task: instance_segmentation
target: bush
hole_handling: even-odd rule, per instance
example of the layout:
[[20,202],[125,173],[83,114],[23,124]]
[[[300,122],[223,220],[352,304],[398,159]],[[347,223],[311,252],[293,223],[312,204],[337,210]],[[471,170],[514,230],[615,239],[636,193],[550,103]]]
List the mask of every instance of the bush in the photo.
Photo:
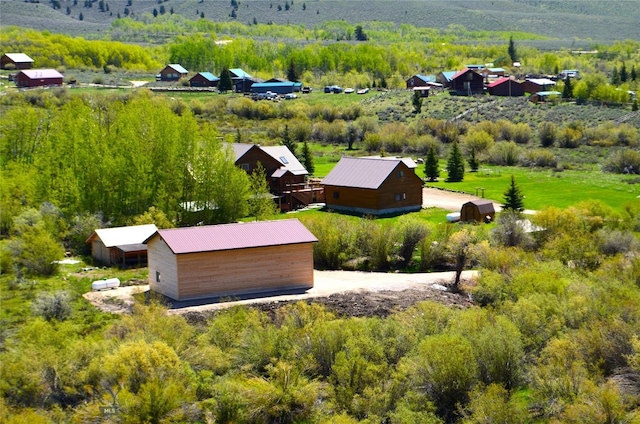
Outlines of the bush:
[[495,144],[490,150],[487,162],[494,165],[513,166],[517,164],[519,160],[520,154],[520,148],[513,142],[501,142]]
[[601,245],[600,249],[603,254],[608,255],[612,255],[630,252],[638,248],[639,242],[632,232],[626,231],[603,229],[598,231],[598,235],[601,241]]
[[542,149],[536,149],[527,151],[521,161],[523,166],[529,166],[544,167],[553,168],[557,166],[557,160],[554,154],[550,151]]
[[545,147],[551,147],[556,142],[558,130],[555,124],[551,122],[541,122],[538,127],[538,137],[542,146]]
[[603,167],[604,171],[613,173],[630,174],[640,174],[640,152],[629,149],[624,149],[616,152],[606,161]]
[[67,292],[62,291],[54,293],[42,292],[34,299],[32,306],[33,314],[41,317],[48,321],[56,320],[59,321],[65,321],[71,314],[72,310],[70,296]]
[[558,139],[558,143],[559,147],[566,148],[577,148],[580,144],[580,140],[582,136],[581,132],[573,128],[565,127],[560,132]]

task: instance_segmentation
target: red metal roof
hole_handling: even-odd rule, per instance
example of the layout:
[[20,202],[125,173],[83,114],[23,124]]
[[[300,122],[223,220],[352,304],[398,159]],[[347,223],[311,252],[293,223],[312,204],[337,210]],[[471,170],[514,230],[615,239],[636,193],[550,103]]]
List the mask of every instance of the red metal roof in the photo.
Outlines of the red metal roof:
[[162,238],[174,254],[180,254],[217,251],[270,246],[316,242],[317,238],[297,219],[265,221],[179,228],[159,230],[152,238],[157,235]]
[[344,156],[340,160],[327,176],[323,179],[322,184],[325,185],[371,189],[377,189],[398,166],[404,162],[399,158],[394,160],[375,158],[358,158]]
[[472,72],[476,73],[474,71],[468,68],[465,68],[465,69],[458,71],[451,79],[451,80],[455,80],[455,79],[468,72]]
[[492,88],[501,84],[507,81],[509,81],[509,78],[505,77],[503,77],[494,81],[487,86],[488,88]]

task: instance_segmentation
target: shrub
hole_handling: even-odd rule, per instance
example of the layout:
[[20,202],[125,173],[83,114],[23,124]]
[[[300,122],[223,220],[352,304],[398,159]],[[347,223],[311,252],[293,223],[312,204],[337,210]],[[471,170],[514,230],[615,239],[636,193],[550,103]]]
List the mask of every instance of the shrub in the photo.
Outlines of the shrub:
[[426,224],[419,220],[405,216],[399,219],[399,231],[401,235],[402,241],[398,254],[402,258],[402,262],[405,267],[408,265],[412,258],[416,248],[429,233],[429,229]]
[[52,293],[42,292],[37,295],[33,302],[32,306],[33,314],[41,317],[48,321],[54,321],[52,320],[62,321],[66,320],[71,314],[72,310],[70,297],[68,293],[63,291]]
[[630,149],[624,149],[616,152],[606,161],[602,169],[607,172],[629,174],[640,174],[640,152]]
[[582,136],[582,133],[576,129],[568,127],[564,127],[560,132],[558,138],[558,143],[559,147],[566,148],[577,148],[580,144],[580,140]]
[[513,142],[501,142],[495,144],[489,151],[487,162],[488,162],[494,165],[511,166],[515,165],[518,163],[520,155],[520,148]]
[[626,231],[603,229],[598,231],[598,236],[600,237],[601,245],[600,249],[603,254],[612,255],[630,252],[638,248],[639,244],[637,239],[632,232]]
[[539,124],[538,129],[538,137],[542,146],[545,147],[550,147],[556,142],[557,136],[557,131],[558,133],[557,127],[554,123],[545,121]]
[[526,232],[525,225],[517,213],[513,212],[501,213],[498,219],[496,227],[491,230],[491,241],[502,246],[511,247],[532,248],[534,245],[534,240],[530,233]]
[[554,154],[550,151],[542,149],[527,150],[522,158],[521,163],[523,166],[527,166],[546,167],[553,168],[557,166],[557,160]]
[[476,154],[481,154],[489,150],[494,144],[494,139],[487,131],[481,130],[473,129],[466,134],[464,138],[464,148],[467,153],[475,150]]

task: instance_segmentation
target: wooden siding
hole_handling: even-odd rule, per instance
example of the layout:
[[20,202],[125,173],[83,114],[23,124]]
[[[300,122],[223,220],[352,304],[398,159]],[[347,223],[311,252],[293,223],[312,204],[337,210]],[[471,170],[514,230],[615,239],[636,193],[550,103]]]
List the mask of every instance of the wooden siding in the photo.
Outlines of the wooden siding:
[[100,239],[96,237],[92,242],[92,254],[94,262],[102,264],[110,264],[111,261],[110,256],[110,252],[109,250]]
[[[236,161],[236,165],[244,169],[247,173],[251,174],[259,161],[265,170],[267,175],[268,176],[276,170],[280,168],[282,164],[256,146],[250,149],[240,158]],[[248,164],[248,169],[242,165]]]
[[[380,214],[417,210],[422,208],[422,182],[416,174],[403,163],[400,163],[381,185],[378,189],[371,189],[325,185],[325,200],[327,208],[332,209],[379,215]],[[335,192],[339,193],[338,199],[333,196]],[[401,178],[397,175],[400,171],[404,174]],[[397,200],[396,195],[402,196]]]
[[[307,289],[313,287],[313,247],[312,243],[210,252],[174,255],[159,237],[154,237],[149,243],[149,280],[151,289],[177,300],[186,300],[211,297],[228,296],[296,289]],[[160,272],[160,282],[156,281],[156,272]]]
[[57,86],[63,86],[63,77],[49,78],[36,78],[32,79],[23,73],[18,73],[14,78],[17,87],[34,87]]
[[[173,299],[179,300],[178,287],[178,272],[177,257],[160,237],[156,235],[148,241],[148,277],[151,290],[162,294]],[[160,277],[158,282],[157,280],[158,272]]]

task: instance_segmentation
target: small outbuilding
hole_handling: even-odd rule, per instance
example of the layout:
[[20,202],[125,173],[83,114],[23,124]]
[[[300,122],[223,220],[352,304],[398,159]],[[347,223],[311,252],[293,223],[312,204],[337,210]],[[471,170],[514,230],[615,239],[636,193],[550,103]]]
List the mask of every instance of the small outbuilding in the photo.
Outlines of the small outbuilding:
[[313,261],[313,244],[319,240],[297,219],[202,226],[159,230],[145,241],[148,247],[150,289],[175,300],[185,300],[252,295],[280,292],[296,292],[312,288],[314,280]]
[[525,92],[533,94],[538,92],[551,91],[555,88],[556,82],[547,78],[531,78],[525,80],[522,84]]
[[495,209],[492,201],[488,200],[480,199],[467,202],[462,205],[460,213],[460,221],[465,222],[492,222],[495,217]]
[[0,59],[0,68],[7,70],[16,70],[31,69],[33,66],[34,60],[27,55],[23,53],[5,53]]
[[25,69],[16,74],[14,78],[17,87],[24,88],[38,87],[59,86],[63,85],[63,75],[53,69]]
[[147,247],[143,242],[157,231],[157,227],[153,223],[144,225],[98,229],[93,232],[86,242],[91,244],[92,257],[97,264],[108,265],[116,265],[122,267],[138,266],[147,264]]

